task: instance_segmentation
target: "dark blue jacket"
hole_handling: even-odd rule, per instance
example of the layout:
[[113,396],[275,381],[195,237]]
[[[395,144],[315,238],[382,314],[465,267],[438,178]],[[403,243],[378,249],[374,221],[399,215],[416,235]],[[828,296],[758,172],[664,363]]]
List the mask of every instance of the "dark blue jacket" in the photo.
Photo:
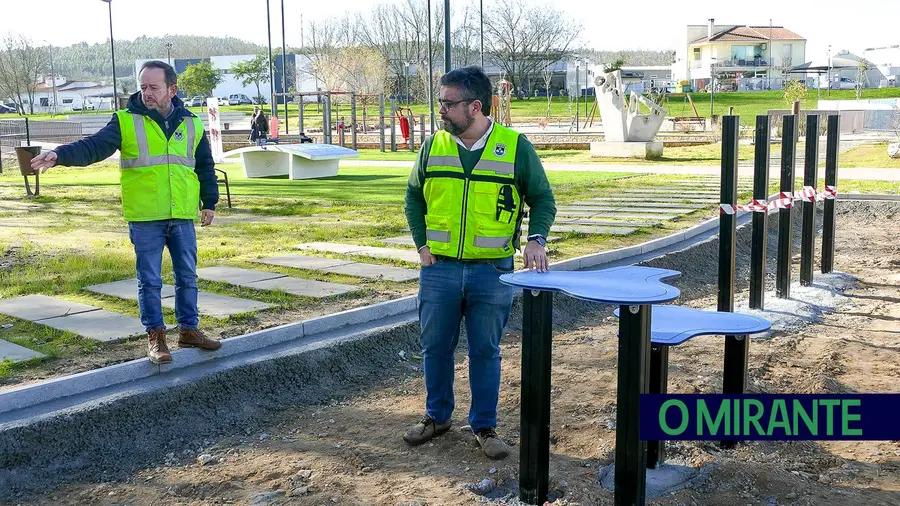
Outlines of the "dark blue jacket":
[[[97,133],[71,144],[60,146],[54,150],[57,154],[57,164],[65,166],[87,166],[106,159],[120,149],[122,140],[121,132],[117,117],[113,115],[111,121]],[[214,210],[219,198],[215,165],[208,139],[205,132],[201,138],[195,155],[196,161],[195,172],[200,182],[200,197],[203,209]],[[139,91],[130,97],[127,107],[128,112],[142,114],[156,121],[168,140],[185,117],[195,117],[193,113],[187,110],[179,97],[173,97],[172,104],[173,110],[167,121],[159,112],[147,108],[142,101]]]

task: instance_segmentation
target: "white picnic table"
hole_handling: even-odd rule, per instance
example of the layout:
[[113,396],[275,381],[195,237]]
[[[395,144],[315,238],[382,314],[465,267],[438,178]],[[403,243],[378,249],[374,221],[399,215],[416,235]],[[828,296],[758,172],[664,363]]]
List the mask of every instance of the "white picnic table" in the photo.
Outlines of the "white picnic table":
[[264,146],[253,146],[232,150],[224,154],[225,158],[233,158],[240,155],[246,177],[251,178],[287,175],[292,180],[328,177],[337,175],[339,160],[345,158],[355,158],[360,155],[356,150],[328,144],[311,143],[301,144],[271,144]]

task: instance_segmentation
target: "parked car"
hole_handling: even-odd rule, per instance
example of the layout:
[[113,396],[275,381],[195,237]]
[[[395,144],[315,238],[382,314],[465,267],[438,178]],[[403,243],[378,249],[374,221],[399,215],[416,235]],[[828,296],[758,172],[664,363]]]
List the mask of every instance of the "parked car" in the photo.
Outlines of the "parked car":
[[228,100],[228,105],[253,105],[253,101],[245,94],[230,94]]
[[221,106],[229,105],[229,102],[227,97],[220,97],[218,100],[218,105]]
[[193,96],[195,97],[185,98],[184,101],[185,105],[191,107],[199,107],[205,105],[205,98],[201,96]]
[[848,90],[852,90],[856,89],[857,83],[852,79],[844,77],[840,77],[839,82],[836,76],[833,76],[830,82],[824,77],[819,80],[819,89]]
[[89,99],[82,99],[78,98],[72,101],[72,111],[91,110],[95,110],[96,108],[95,104]]
[[12,114],[16,112],[15,108],[8,107],[7,105],[0,104],[0,114]]

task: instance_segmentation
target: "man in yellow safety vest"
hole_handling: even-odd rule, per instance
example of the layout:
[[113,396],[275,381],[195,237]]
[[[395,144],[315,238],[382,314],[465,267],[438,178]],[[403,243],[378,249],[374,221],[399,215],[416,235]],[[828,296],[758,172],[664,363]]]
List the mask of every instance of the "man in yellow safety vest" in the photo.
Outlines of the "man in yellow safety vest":
[[179,346],[211,350],[218,349],[222,343],[206,336],[199,328],[196,275],[197,247],[194,223],[199,207],[201,226],[211,225],[218,196],[218,188],[210,146],[201,120],[188,110],[177,96],[176,73],[172,67],[160,61],[149,61],[143,65],[139,76],[141,91],[131,95],[126,109],[117,111],[110,122],[95,134],[71,144],[61,146],[37,156],[31,162],[32,168],[44,172],[55,165],[86,166],[105,159],[120,150],[120,174],[123,215],[129,226],[129,235],[136,254],[138,297],[141,319],[148,333],[148,356],[152,362],[160,364],[173,361],[166,340],[161,303],[161,270],[163,249],[167,246],[172,260],[175,280],[175,310],[179,328]]
[[513,254],[518,248],[525,204],[529,209],[528,235],[524,252],[524,267],[543,272],[548,269],[545,241],[556,214],[555,200],[542,165],[531,143],[523,135],[493,121],[490,116],[492,88],[489,78],[480,68],[472,66],[454,70],[442,76],[439,103],[444,128],[424,142],[409,180],[405,212],[420,258],[419,311],[426,391],[426,415],[403,435],[409,445],[420,445],[449,430],[454,403],[454,354],[460,335],[460,324],[465,316],[471,397],[469,424],[485,455],[496,460],[508,456],[509,448],[496,433],[501,360],[499,342],[513,302],[513,288],[499,283],[499,275],[514,271]]

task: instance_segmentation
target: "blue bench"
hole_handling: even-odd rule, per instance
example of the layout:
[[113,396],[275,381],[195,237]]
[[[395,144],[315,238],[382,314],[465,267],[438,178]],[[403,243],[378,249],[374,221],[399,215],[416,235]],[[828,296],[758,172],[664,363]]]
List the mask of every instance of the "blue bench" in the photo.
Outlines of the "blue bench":
[[[653,394],[667,394],[668,364],[669,347],[677,346],[696,336],[703,335],[712,335],[735,336],[746,338],[751,334],[767,331],[772,327],[767,320],[749,315],[727,312],[708,311],[671,305],[653,305],[652,310],[649,383],[646,393]],[[647,467],[652,469],[662,464],[665,459],[665,441],[647,441]],[[619,316],[618,308],[614,315]]]

